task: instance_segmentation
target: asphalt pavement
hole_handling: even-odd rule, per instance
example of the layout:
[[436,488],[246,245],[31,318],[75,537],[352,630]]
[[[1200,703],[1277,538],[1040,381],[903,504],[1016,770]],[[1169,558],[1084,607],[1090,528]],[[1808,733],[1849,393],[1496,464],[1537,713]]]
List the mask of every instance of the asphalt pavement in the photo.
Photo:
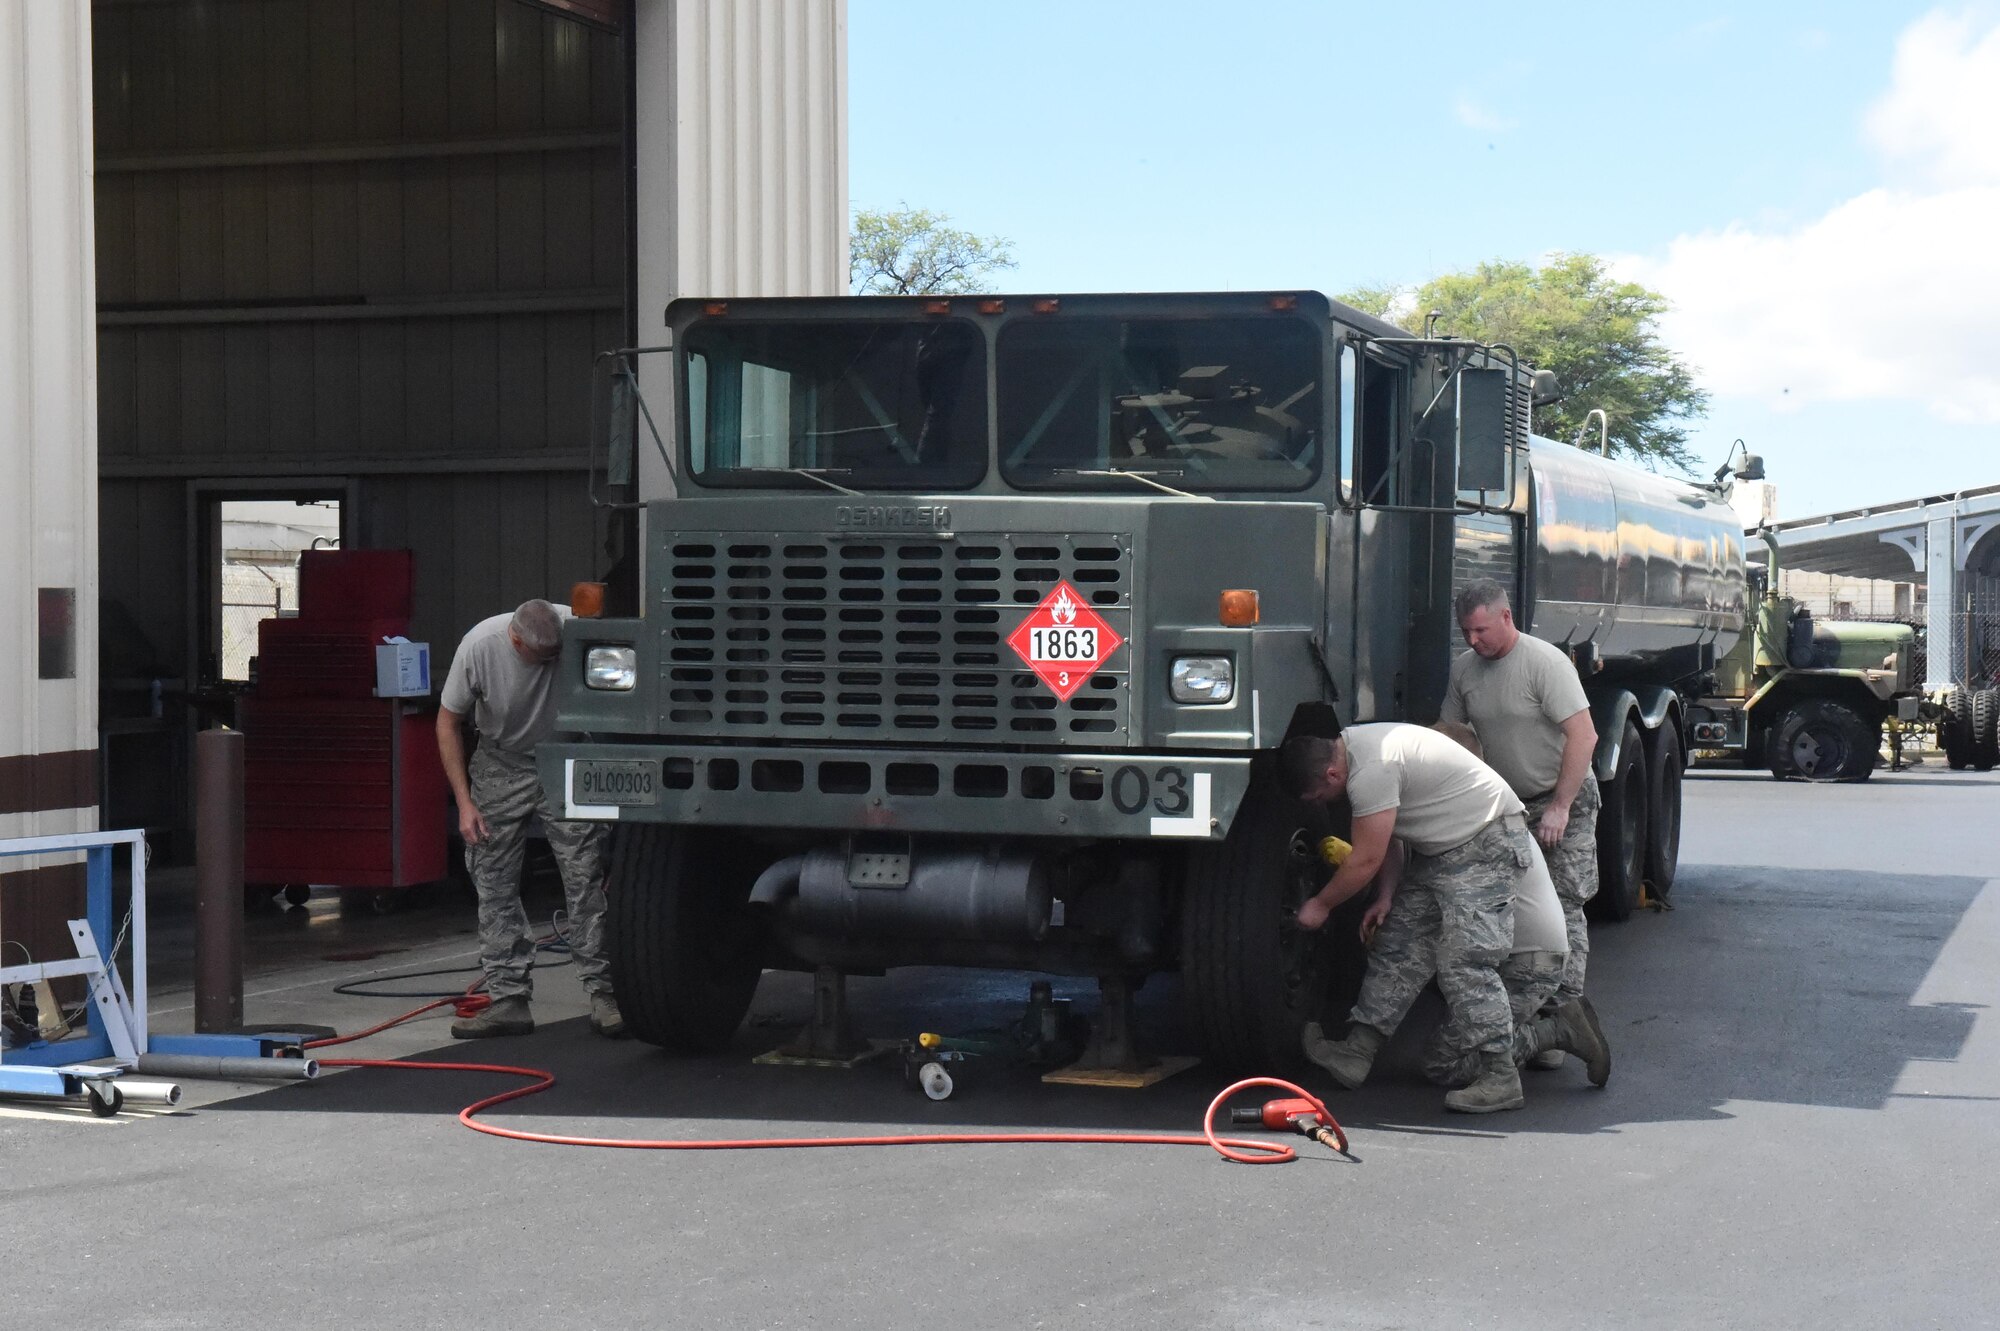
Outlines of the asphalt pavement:
[[[1675,909],[1596,929],[1589,984],[1615,1050],[1611,1085],[1592,1090],[1575,1067],[1528,1075],[1527,1109],[1478,1119],[1449,1115],[1413,1068],[1423,1009],[1362,1092],[1325,1092],[1351,1133],[1359,1165],[1310,1147],[1290,1166],[1236,1167],[1199,1148],[999,1146],[710,1153],[630,1152],[510,1143],[467,1132],[452,1115],[469,1100],[517,1084],[497,1076],[361,1070],[174,1113],[100,1121],[65,1112],[0,1111],[0,1324],[121,1328],[378,1327],[1057,1328],[1610,1327],[2000,1327],[2000,877],[1999,778],[1921,768],[1850,787],[1782,786],[1754,773],[1693,773]],[[1200,1067],[1144,1093],[1043,1086],[1019,1072],[968,1076],[963,1094],[936,1105],[906,1090],[890,1065],[828,1072],[751,1066],[806,1010],[800,978],[771,975],[732,1055],[695,1061],[590,1036],[574,981],[558,970],[542,977],[535,1036],[453,1047],[437,1017],[356,1052],[397,1058],[424,1049],[552,1069],[557,1089],[492,1117],[542,1131],[663,1138],[1080,1127],[1190,1132],[1220,1078]],[[1000,1024],[1018,1009],[1026,978],[922,970],[851,985],[859,1025],[875,1036]],[[307,967],[253,984],[252,1015],[343,1026],[398,1010],[393,1000],[330,999],[324,986],[365,959],[322,950]],[[427,949],[410,946],[411,921],[379,922],[404,952],[365,960],[377,971],[464,952],[464,920]],[[1142,995],[1145,1031],[1163,1049],[1177,1041],[1170,983]],[[1088,1008],[1090,986],[1060,986]]]

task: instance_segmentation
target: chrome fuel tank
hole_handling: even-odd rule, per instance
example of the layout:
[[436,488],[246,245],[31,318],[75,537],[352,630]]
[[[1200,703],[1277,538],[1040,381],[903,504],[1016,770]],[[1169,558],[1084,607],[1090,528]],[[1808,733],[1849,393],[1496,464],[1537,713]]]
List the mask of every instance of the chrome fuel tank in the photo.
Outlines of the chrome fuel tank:
[[1646,661],[1677,650],[1711,643],[1717,657],[1727,653],[1742,633],[1747,609],[1742,528],[1729,505],[1695,486],[1538,437],[1531,441],[1533,552],[1528,587],[1530,632],[1564,647],[1591,643],[1605,664]]

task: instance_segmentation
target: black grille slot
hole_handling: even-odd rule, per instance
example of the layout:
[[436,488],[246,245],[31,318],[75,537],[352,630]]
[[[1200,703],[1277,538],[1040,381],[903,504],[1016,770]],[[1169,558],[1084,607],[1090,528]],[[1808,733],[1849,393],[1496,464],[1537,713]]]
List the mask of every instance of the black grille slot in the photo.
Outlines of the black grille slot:
[[[875,541],[755,540],[739,533],[677,534],[666,550],[670,574],[662,590],[662,688],[669,722],[714,735],[793,739],[899,739],[937,744],[1119,744],[1129,724],[1133,565],[1130,539],[1110,534],[1018,534],[1011,539],[976,534],[962,542],[885,538]],[[1030,611],[1064,580],[1127,642],[1067,703],[1026,669],[1007,640]]]

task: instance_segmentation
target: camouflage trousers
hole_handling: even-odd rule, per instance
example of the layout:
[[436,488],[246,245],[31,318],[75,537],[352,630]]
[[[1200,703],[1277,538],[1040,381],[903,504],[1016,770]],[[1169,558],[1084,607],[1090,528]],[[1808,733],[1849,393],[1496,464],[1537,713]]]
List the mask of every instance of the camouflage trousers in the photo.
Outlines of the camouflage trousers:
[[[1508,996],[1513,1026],[1513,1057],[1517,1065],[1531,1054],[1529,1026],[1556,991],[1564,971],[1564,954],[1535,951],[1513,953],[1496,969]],[[1423,1067],[1426,1077],[1442,1086],[1457,1087],[1469,1084],[1481,1073],[1480,1056],[1468,1045],[1465,1032],[1454,1016],[1438,1029],[1427,1048]]]
[[[1565,835],[1555,848],[1545,848],[1545,858],[1565,916],[1569,950],[1556,996],[1558,1002],[1582,996],[1590,944],[1583,905],[1597,894],[1599,883],[1596,837],[1596,827],[1601,805],[1601,792],[1594,775],[1588,775],[1572,804]],[[1532,833],[1552,799],[1552,793],[1527,801],[1527,825]]]
[[1512,1049],[1513,1021],[1507,991],[1497,971],[1513,949],[1513,895],[1518,877],[1531,864],[1531,840],[1518,814],[1492,821],[1467,843],[1436,856],[1412,855],[1392,906],[1377,935],[1351,1020],[1391,1035],[1434,974],[1468,1053],[1502,1055]]
[[598,823],[558,820],[544,795],[533,758],[482,747],[475,751],[469,770],[472,800],[486,822],[489,836],[479,845],[466,847],[467,864],[478,896],[478,930],[487,991],[494,999],[531,997],[535,941],[521,897],[526,837],[531,816],[538,816],[559,868],[567,898],[567,932],[573,964],[589,994],[611,992],[603,941],[608,828]]

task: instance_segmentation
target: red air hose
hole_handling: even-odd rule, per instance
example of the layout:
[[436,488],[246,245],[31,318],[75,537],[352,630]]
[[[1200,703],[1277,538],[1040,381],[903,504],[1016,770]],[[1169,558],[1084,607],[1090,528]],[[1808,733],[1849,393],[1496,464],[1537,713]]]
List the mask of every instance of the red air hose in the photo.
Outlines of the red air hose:
[[[340,1059],[322,1059],[322,1066],[489,1073],[525,1078],[533,1083],[481,1099],[458,1112],[458,1122],[474,1131],[511,1140],[549,1144],[637,1150],[735,1150],[920,1145],[1061,1144],[1209,1146],[1229,1161],[1246,1164],[1286,1163],[1297,1158],[1297,1152],[1286,1142],[1217,1137],[1215,1117],[1231,1097],[1254,1086],[1278,1089],[1311,1103],[1322,1125],[1332,1132],[1342,1153],[1347,1153],[1347,1137],[1321,1099],[1294,1084],[1277,1078],[1249,1078],[1230,1085],[1216,1096],[1206,1111],[1201,1135],[1086,1132],[1004,1133],[938,1133],[824,1137],[724,1139],[638,1139],[574,1136],[523,1131],[476,1121],[484,1110],[546,1091],[557,1083],[553,1074],[541,1069],[486,1063]],[[374,1035],[441,1007],[453,1006],[461,1016],[473,1015],[491,1001],[469,990],[465,998],[436,1000],[364,1031],[308,1042],[305,1048],[314,1049],[349,1043]]]

